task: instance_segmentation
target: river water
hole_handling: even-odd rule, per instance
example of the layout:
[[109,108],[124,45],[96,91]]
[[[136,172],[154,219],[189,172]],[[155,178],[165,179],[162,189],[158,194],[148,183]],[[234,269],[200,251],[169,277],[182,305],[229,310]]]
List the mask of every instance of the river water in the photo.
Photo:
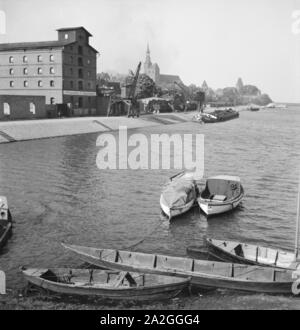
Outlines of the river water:
[[41,267],[68,266],[77,266],[82,263],[61,247],[61,242],[98,247],[126,248],[142,240],[133,250],[154,253],[152,252],[186,256],[186,247],[190,245],[201,245],[204,235],[216,238],[242,241],[292,250],[294,243],[300,156],[300,107],[291,107],[286,110],[272,109],[255,112],[241,112],[239,119],[222,123],[201,125],[194,123],[185,123],[132,130],[136,133],[143,133],[148,136],[152,133],[203,133],[205,137],[205,177],[219,174],[240,175],[246,194],[242,205],[234,212],[207,220],[197,208],[170,223],[160,216],[159,198],[162,186],[176,170],[99,170],[96,165],[96,158],[99,150],[96,146],[97,134],[91,134],[5,144],[0,145],[0,194],[7,196],[14,221],[14,235],[0,255],[0,268],[7,272],[7,279],[9,288],[18,288],[24,284],[18,268],[22,265]]

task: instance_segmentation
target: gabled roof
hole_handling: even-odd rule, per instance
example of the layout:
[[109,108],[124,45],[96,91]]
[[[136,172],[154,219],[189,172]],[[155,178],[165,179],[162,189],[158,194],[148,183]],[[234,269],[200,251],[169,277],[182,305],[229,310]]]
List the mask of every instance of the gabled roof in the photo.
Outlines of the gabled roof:
[[160,77],[159,83],[160,81],[160,83],[173,84],[175,80],[177,82],[182,82],[179,76],[177,75],[171,75],[161,74]]
[[20,50],[33,49],[52,48],[58,48],[75,43],[72,41],[45,41],[43,42],[31,42],[11,43],[6,43],[0,44],[0,51],[13,50]]
[[79,27],[70,27],[57,29],[57,31],[70,31],[83,29],[89,36],[91,36],[93,35],[82,26]]

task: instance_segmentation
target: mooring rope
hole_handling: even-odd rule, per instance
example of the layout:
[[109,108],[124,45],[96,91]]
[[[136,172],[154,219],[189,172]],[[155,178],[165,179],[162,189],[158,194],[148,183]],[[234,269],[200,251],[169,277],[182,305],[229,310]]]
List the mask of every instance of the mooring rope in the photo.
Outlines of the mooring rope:
[[156,230],[165,222],[165,220],[161,220],[159,224],[149,233],[142,238],[142,239],[135,243],[131,245],[124,248],[125,249],[132,249],[137,246],[144,242],[144,241],[152,235],[153,235]]

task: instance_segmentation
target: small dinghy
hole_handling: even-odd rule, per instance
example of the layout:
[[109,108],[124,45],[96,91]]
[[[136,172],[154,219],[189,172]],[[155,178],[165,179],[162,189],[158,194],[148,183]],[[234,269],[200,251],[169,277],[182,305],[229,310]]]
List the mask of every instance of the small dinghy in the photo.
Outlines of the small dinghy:
[[194,181],[193,173],[188,173],[182,172],[172,177],[169,181],[164,188],[160,197],[160,204],[161,208],[164,213],[170,220],[175,217],[187,212],[194,206],[197,199],[198,192],[198,188],[195,179]]
[[271,293],[292,294],[292,286],[295,281],[295,276],[300,276],[300,269],[296,272],[289,270],[276,269],[268,267],[253,266],[193,259],[191,258],[170,256],[109,249],[102,249],[62,244],[65,248],[75,253],[84,261],[102,268],[123,271],[137,272],[189,278],[193,286],[204,289],[211,288],[215,289],[219,288],[264,293]]
[[2,196],[0,196],[0,249],[6,244],[7,240],[11,237],[12,233],[12,220],[7,201],[6,197]]
[[201,209],[207,216],[214,215],[230,211],[237,207],[240,203],[244,195],[244,191],[240,181],[240,178],[235,176],[228,176],[222,175],[208,178],[206,183],[205,188],[201,193],[198,199],[198,203]]
[[115,271],[92,269],[70,269],[66,268],[48,269],[27,268],[24,267],[21,269],[27,281],[31,284],[56,293],[70,295],[90,296],[118,300],[129,300],[144,301],[165,299],[169,299],[176,296],[188,287],[190,280],[185,278],[179,278],[161,275],[150,274],[132,273],[125,271],[119,272]]
[[285,251],[259,246],[243,243],[231,241],[225,241],[208,238],[206,238],[205,241],[209,254],[215,258],[222,261],[235,262],[244,264],[264,266],[265,267],[269,266],[278,268],[289,269],[296,269],[299,264],[295,260],[295,254],[291,251]]

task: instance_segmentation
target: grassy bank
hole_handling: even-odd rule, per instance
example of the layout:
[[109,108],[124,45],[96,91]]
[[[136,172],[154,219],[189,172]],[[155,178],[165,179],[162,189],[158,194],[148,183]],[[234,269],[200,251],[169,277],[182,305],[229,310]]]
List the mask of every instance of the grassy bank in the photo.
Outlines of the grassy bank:
[[177,309],[196,310],[210,310],[214,309],[219,310],[231,310],[244,309],[248,310],[259,309],[266,310],[270,309],[281,310],[300,310],[300,298],[283,296],[229,292],[225,290],[219,290],[204,294],[183,295],[168,301],[157,302],[138,304],[134,302],[125,302],[105,301],[97,299],[69,297],[43,294],[38,292],[25,294],[20,292],[10,292],[5,296],[0,296],[0,310],[93,310],[121,310],[125,309],[146,310],[173,310]]

